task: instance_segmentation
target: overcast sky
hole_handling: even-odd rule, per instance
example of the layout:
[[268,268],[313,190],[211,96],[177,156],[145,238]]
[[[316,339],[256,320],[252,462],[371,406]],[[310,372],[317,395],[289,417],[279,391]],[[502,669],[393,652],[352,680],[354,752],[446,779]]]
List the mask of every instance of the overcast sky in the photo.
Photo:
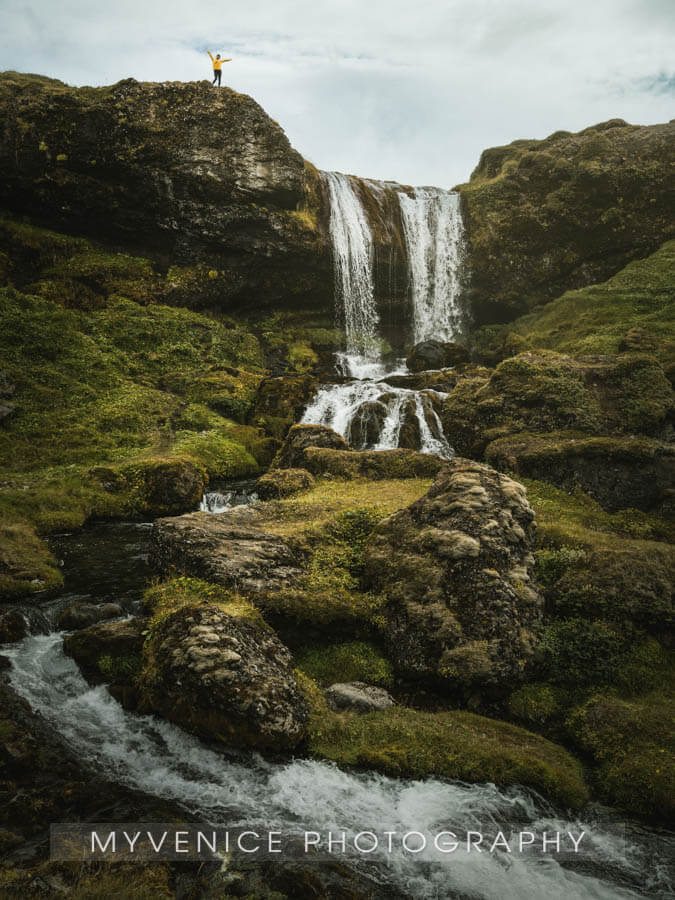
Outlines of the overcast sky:
[[543,137],[558,129],[576,130],[616,116],[641,125],[667,121],[675,115],[675,0],[369,0],[211,0],[31,0],[0,0],[0,68],[42,73],[75,84],[103,85],[131,76],[140,80],[194,80],[211,77],[206,48],[234,59],[224,67],[223,83],[251,95],[282,125],[296,149],[321,168],[410,183],[449,186],[467,179],[483,148],[525,137]]

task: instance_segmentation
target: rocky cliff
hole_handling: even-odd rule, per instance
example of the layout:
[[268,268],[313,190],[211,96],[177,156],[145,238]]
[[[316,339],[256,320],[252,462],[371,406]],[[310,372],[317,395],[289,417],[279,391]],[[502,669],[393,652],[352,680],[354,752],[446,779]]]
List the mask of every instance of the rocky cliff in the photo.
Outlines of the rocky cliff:
[[54,79],[5,73],[0,77],[0,105],[3,121],[0,143],[0,206],[53,228],[98,239],[151,256],[161,272],[173,264],[205,265],[210,279],[178,301],[191,306],[278,304],[292,297],[294,304],[330,304],[332,284],[329,246],[320,213],[324,205],[318,173],[293,149],[280,126],[269,118],[255,101],[228,88],[215,90],[206,82],[149,84],[127,79],[111,87],[73,89]]
[[471,272],[470,303],[476,323],[505,322],[569,290],[607,279],[633,259],[647,255],[675,233],[672,211],[675,206],[675,122],[641,128],[616,119],[586,129],[576,134],[560,130],[544,140],[518,140],[506,146],[485,150],[468,184],[460,186],[468,241],[467,259]]

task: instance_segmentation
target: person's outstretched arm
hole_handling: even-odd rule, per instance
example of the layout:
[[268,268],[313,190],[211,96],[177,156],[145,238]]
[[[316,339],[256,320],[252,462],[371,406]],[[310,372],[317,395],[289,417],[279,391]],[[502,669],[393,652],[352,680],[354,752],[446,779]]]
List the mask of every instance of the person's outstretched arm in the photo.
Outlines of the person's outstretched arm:
[[221,62],[225,62],[232,61],[232,58],[229,58],[225,59],[221,59]]
[[207,52],[210,57],[212,61],[215,61],[213,56],[210,50],[207,50]]

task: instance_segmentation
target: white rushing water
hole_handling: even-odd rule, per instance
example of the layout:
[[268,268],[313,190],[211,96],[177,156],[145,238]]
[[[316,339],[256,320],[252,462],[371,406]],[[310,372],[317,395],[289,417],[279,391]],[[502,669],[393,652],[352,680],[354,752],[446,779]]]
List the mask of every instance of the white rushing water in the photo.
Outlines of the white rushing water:
[[340,173],[330,172],[324,174],[329,188],[331,212],[329,226],[333,251],[337,295],[342,307],[347,349],[347,353],[362,365],[379,362],[379,344],[377,331],[379,320],[375,302],[373,276],[373,242],[371,232],[363,209],[350,178]]
[[509,838],[512,832],[586,832],[583,855],[544,856],[539,853],[458,851],[443,858],[430,851],[412,855],[378,850],[355,863],[383,884],[392,884],[410,898],[465,898],[475,900],[620,900],[644,896],[667,896],[668,889],[647,841],[633,843],[597,821],[567,821],[534,794],[521,789],[503,791],[490,784],[472,785],[434,780],[417,781],[389,778],[372,772],[346,772],[329,763],[302,759],[273,763],[255,755],[231,757],[162,720],[125,711],[102,687],[88,687],[73,660],[62,654],[62,634],[32,636],[2,650],[13,661],[10,676],[14,688],[73,746],[79,757],[109,779],[179,803],[203,822],[237,828],[246,826],[281,831],[284,836],[310,831],[338,834],[344,830],[350,839],[360,831],[434,834],[447,828],[460,835],[471,829],[494,835],[501,829]]
[[402,192],[398,194],[408,255],[410,287],[413,311],[413,343],[429,339],[445,341],[456,339],[461,326],[461,310],[459,306],[460,284],[460,270],[463,252],[463,226],[458,193],[431,188],[415,188],[412,196]]

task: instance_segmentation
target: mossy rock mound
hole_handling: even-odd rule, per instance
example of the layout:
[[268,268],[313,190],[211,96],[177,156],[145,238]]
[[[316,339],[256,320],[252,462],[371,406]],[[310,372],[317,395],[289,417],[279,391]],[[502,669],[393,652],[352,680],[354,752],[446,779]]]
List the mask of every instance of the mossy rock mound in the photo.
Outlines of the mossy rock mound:
[[604,280],[634,259],[645,256],[674,235],[670,202],[675,176],[675,122],[641,128],[616,119],[585,129],[578,133],[558,132],[543,140],[521,140],[484,151],[469,183],[460,187],[467,240],[467,262],[473,272],[469,300],[475,323],[505,322],[568,290]]
[[376,480],[402,478],[415,478],[434,477],[447,462],[438,456],[408,449],[349,451],[327,449],[309,446],[304,452],[304,460],[306,468],[316,475],[323,475],[338,478],[352,479],[364,477]]
[[598,765],[596,779],[603,796],[612,804],[628,812],[672,826],[675,822],[675,746],[672,727],[675,707],[672,697],[656,692],[645,697],[628,700],[609,695],[595,695],[571,716],[569,723],[570,732],[577,743],[594,757]]
[[565,807],[577,809],[589,799],[580,764],[560,746],[519,727],[463,711],[432,713],[397,707],[371,713],[335,712],[323,710],[315,698],[309,738],[309,749],[317,755],[341,764],[371,768],[394,777],[425,778],[436,777],[456,779],[468,782],[491,782],[501,786],[522,785],[532,788]]
[[618,622],[630,622],[640,627],[644,627],[659,635],[670,632],[675,624],[675,614],[673,608],[673,583],[675,572],[675,546],[652,541],[635,543],[626,542],[614,547],[605,547],[578,553],[546,592],[554,613],[561,617],[580,616],[607,619]]
[[310,447],[315,448],[326,448],[347,451],[351,449],[342,436],[327,426],[312,424],[299,424],[291,427],[283,444],[273,462],[271,468],[308,468],[305,464],[305,450]]
[[64,653],[74,658],[88,680],[98,683],[113,676],[113,681],[123,677],[126,669],[128,676],[140,670],[141,652],[144,640],[144,631],[148,623],[147,619],[139,617],[128,621],[118,621],[94,625],[80,630],[69,635],[64,639]]
[[314,484],[314,477],[306,469],[274,469],[262,476],[256,484],[256,491],[261,500],[279,499],[310,489]]
[[406,508],[384,520],[375,530],[366,547],[366,571],[370,584],[388,598],[382,616],[388,651],[399,671],[408,677],[438,682],[457,692],[496,688],[519,677],[534,648],[541,623],[543,600],[534,573],[534,517],[524,487],[483,464],[456,458],[442,470],[427,494]]
[[248,420],[253,424],[261,427],[278,439],[283,439],[294,422],[298,421],[310,400],[318,388],[318,379],[310,374],[298,374],[263,379],[260,384]]
[[656,437],[668,435],[675,402],[672,387],[661,366],[653,357],[641,355],[572,357],[550,351],[526,351],[501,362],[487,380],[477,377],[460,380],[443,404],[442,419],[447,439],[458,453],[480,459],[489,442],[505,435],[524,431],[544,433],[561,429],[572,429],[590,434],[643,434]]
[[561,432],[547,435],[520,434],[496,440],[487,447],[485,455],[488,462],[499,469],[527,477],[550,482],[570,492],[579,487],[609,511],[631,508],[668,513],[673,511],[675,471],[675,446],[646,438],[614,437],[589,437]]
[[461,345],[454,342],[444,342],[433,340],[425,340],[413,346],[406,359],[406,364],[411,373],[416,373],[428,370],[437,370],[469,362],[469,351]]
[[145,460],[135,463],[126,464],[120,468],[120,473],[125,480],[132,497],[128,504],[140,514],[147,515],[173,515],[194,508],[198,505],[208,481],[208,474],[205,468],[188,459],[160,459]]
[[292,655],[271,630],[248,616],[232,616],[213,604],[199,607],[183,607],[156,622],[144,647],[144,667],[140,679],[143,704],[163,716],[200,735],[231,745],[278,751],[293,750],[304,737],[308,718],[308,707],[295,679],[291,665]]

